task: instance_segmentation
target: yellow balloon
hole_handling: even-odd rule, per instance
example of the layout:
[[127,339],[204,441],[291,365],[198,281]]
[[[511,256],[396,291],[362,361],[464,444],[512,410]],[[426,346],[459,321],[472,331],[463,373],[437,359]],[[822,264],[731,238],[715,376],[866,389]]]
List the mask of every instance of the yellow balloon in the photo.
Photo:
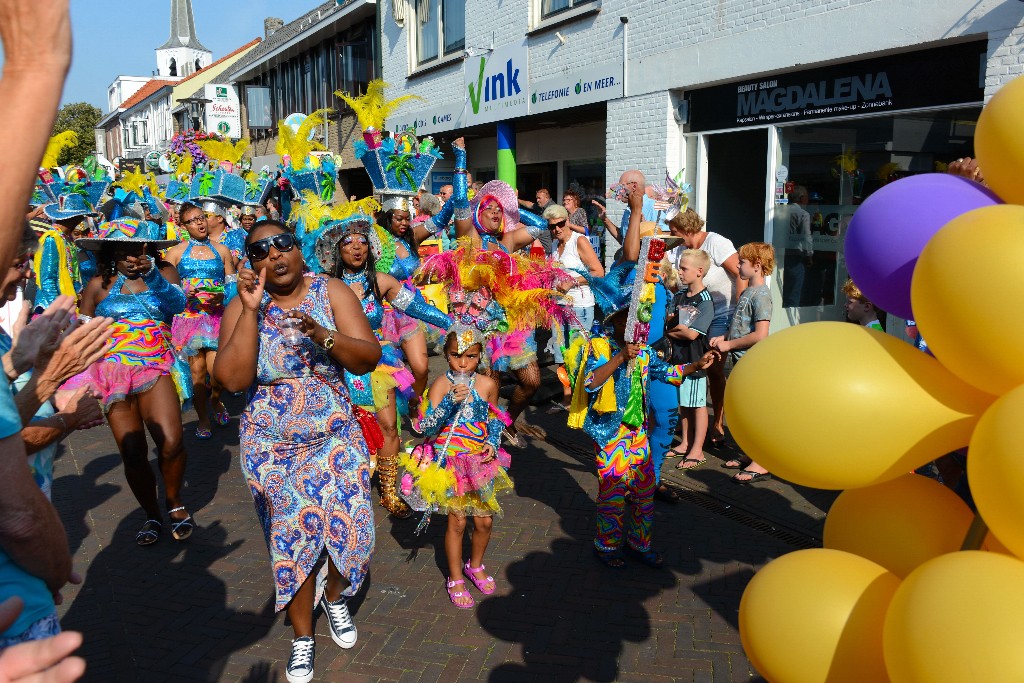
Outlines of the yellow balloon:
[[1021,113],[1024,109],[1024,77],[1018,77],[1000,88],[985,106],[978,120],[974,142],[976,157],[987,184],[1005,201],[1024,205],[1024,185],[1019,181],[1024,175],[1024,130],[1021,126]]
[[775,474],[796,483],[817,488],[842,489],[867,486],[898,477],[935,458],[966,444],[979,416],[994,399],[965,384],[945,370],[934,358],[891,336],[850,323],[816,322],[785,329],[759,342],[735,366],[726,387],[726,412],[731,433],[744,451]]
[[980,514],[998,540],[1018,557],[1024,556],[1024,525],[1020,524],[1024,516],[1024,459],[1021,454],[1021,445],[1024,438],[1024,422],[1021,411],[1024,407],[1024,387],[1020,387],[1000,398],[982,417],[970,442],[967,470],[973,496]]
[[759,571],[747,586],[741,599],[739,617],[741,639],[747,656],[758,671],[768,680],[789,683],[883,682],[887,680],[882,653],[882,627],[889,604],[900,583],[897,577],[876,564],[852,554],[829,549],[812,549],[794,552],[778,558]]
[[1013,557],[1017,557],[1014,553],[1007,548],[996,536],[989,531],[986,536],[982,544],[982,550],[1007,555]]
[[893,683],[977,682],[994,683],[1024,681],[1024,658],[1021,654],[1020,637],[1024,630],[1024,562],[1004,555],[978,551],[955,552],[926,562],[905,579],[892,600],[884,625],[884,654],[886,666]]
[[[915,267],[911,288],[911,299],[916,322],[930,349],[946,368],[966,382],[994,396],[999,396],[1024,382],[1024,364],[1020,363],[1017,340],[1024,334],[1024,316],[1014,314],[1011,303],[1024,298],[1024,281],[1020,276],[1016,248],[1024,223],[1024,206],[997,205],[970,211],[951,220],[932,237],[923,249]],[[954,274],[964,269],[984,272],[984,277],[972,278],[968,283]]]
[[973,517],[971,510],[955,493],[935,480],[915,474],[906,474],[895,479],[869,487],[846,490],[835,500],[826,518],[823,540],[824,547],[853,553],[876,563],[903,578],[925,561],[960,549]]

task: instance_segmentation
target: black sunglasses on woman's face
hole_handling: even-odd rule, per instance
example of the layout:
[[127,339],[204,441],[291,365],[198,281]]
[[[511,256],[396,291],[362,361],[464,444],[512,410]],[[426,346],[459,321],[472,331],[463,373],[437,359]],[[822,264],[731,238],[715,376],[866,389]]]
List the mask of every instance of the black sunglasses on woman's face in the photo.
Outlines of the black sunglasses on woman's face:
[[251,262],[263,260],[269,256],[271,247],[275,248],[278,252],[283,253],[291,251],[295,245],[295,237],[290,233],[281,233],[253,242],[246,247],[246,252]]

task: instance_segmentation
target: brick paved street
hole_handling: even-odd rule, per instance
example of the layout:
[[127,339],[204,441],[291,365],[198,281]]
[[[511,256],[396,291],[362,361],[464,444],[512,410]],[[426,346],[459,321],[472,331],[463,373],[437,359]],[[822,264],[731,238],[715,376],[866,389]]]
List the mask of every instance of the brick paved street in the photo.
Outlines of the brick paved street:
[[[469,612],[453,609],[444,590],[443,522],[437,519],[421,537],[412,534],[417,520],[392,521],[377,507],[377,544],[366,588],[353,604],[360,642],[345,652],[332,643],[322,614],[317,620],[317,679],[323,681],[685,681],[716,682],[758,680],[742,651],[737,630],[737,607],[744,586],[758,567],[796,546],[694,504],[657,505],[654,543],[666,553],[667,569],[657,571],[632,563],[625,572],[603,568],[590,555],[596,485],[582,433],[558,429],[558,419],[536,411],[531,420],[549,427],[549,439],[562,449],[538,440],[512,456],[516,493],[505,500],[506,517],[497,521],[486,564],[497,580],[498,591]],[[194,413],[185,416],[189,458],[186,499],[200,526],[189,542],[177,545],[166,533],[154,547],[136,548],[133,536],[144,519],[125,483],[112,438],[106,427],[74,435],[58,462],[53,500],[61,511],[84,584],[67,590],[62,612],[63,627],[84,632],[89,681],[283,681],[291,630],[283,615],[273,615],[271,579],[265,546],[238,464],[237,419],[206,443],[193,440]],[[800,499],[789,487],[783,494],[760,490],[756,495]],[[806,523],[801,530],[813,536],[814,516],[798,512]],[[699,489],[703,480],[695,478],[685,488]],[[236,416],[241,403],[228,404]]]

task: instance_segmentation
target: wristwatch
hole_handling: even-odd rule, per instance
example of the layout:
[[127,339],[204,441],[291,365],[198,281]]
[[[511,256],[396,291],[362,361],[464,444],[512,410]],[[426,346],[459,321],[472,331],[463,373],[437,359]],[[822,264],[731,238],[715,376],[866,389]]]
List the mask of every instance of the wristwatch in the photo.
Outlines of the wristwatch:
[[330,351],[333,347],[335,343],[334,335],[334,331],[329,330],[326,337],[319,345],[326,351]]

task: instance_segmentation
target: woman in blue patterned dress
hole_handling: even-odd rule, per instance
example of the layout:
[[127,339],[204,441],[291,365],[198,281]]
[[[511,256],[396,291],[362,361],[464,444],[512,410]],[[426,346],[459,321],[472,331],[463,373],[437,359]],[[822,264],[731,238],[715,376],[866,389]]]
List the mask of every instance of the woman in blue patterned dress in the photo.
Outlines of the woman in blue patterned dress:
[[295,633],[286,674],[290,682],[312,680],[313,666],[314,566],[326,549],[329,574],[321,601],[334,641],[345,648],[355,645],[356,633],[345,600],[357,592],[365,578],[374,541],[368,452],[342,377],[345,370],[360,375],[374,370],[382,351],[353,292],[340,281],[320,276],[304,276],[305,265],[294,236],[278,221],[263,221],[246,238],[245,251],[255,272],[246,268],[238,275],[238,296],[227,306],[221,326],[220,351],[212,373],[228,391],[248,390],[247,405],[241,420],[241,465],[252,494],[271,557],[278,611],[286,609]]

